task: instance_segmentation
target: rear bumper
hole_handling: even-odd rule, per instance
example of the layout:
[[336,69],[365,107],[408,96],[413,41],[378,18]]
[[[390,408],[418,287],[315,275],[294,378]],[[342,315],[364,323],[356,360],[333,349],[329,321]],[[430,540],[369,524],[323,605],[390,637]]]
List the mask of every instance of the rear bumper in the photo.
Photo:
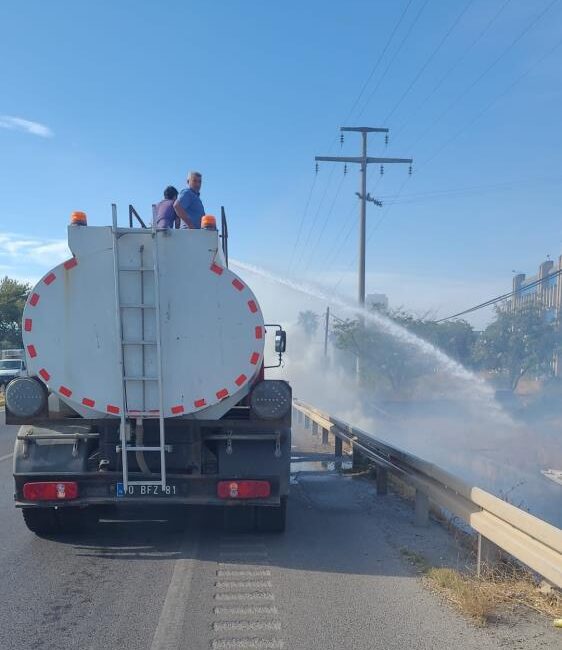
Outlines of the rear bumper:
[[[83,475],[67,474],[54,476],[42,474],[28,475],[15,475],[16,490],[15,499],[15,506],[20,508],[25,507],[41,508],[62,507],[83,507],[112,505],[141,506],[174,505],[239,506],[278,506],[283,495],[280,486],[279,476],[246,476],[243,478],[269,481],[272,493],[267,498],[245,499],[222,499],[217,497],[217,483],[222,480],[227,480],[242,477],[224,476],[197,476],[189,477],[173,475],[168,476],[167,483],[176,487],[176,494],[163,496],[145,495],[131,496],[117,496],[117,483],[122,482],[122,474],[110,472],[102,475]],[[44,501],[28,501],[23,498],[23,484],[35,481],[74,481],[78,483],[78,498],[70,500]],[[147,477],[131,475],[130,480],[142,480]]]

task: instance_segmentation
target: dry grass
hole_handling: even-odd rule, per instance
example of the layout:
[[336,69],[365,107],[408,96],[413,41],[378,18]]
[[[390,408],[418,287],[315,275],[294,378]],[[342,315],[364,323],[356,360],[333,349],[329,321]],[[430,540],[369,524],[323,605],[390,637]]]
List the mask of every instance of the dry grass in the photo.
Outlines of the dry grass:
[[481,625],[497,617],[501,610],[512,610],[522,607],[532,610],[553,619],[562,617],[562,595],[556,589],[540,589],[531,573],[516,567],[507,565],[495,570],[487,570],[480,578],[449,568],[431,568],[425,572],[424,580],[429,587],[443,595],[461,611]]
[[3,407],[5,404],[5,400],[3,392],[0,392],[0,407]]

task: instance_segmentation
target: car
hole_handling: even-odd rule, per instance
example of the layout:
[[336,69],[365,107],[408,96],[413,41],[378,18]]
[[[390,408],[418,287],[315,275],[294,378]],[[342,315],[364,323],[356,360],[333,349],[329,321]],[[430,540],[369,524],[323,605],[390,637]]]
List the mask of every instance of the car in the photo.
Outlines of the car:
[[25,361],[21,359],[2,359],[0,362],[0,386],[5,386],[12,380],[18,377],[25,376],[26,370]]

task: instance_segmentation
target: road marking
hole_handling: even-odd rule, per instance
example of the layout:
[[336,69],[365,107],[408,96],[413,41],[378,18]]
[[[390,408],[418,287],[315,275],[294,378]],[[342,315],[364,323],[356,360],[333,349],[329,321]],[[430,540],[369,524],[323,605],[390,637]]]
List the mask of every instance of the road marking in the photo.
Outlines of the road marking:
[[0,456],[0,462],[6,460],[7,460],[13,457],[13,451],[12,453],[2,456]]
[[183,557],[175,562],[174,569],[151,645],[149,650],[168,650],[178,648],[182,645],[183,624],[190,592],[193,572],[198,545],[198,538],[183,541],[180,551]]
[[213,597],[218,601],[246,601],[257,600],[272,601],[275,599],[273,594],[269,592],[263,592],[260,591],[256,592],[225,593],[218,593]]
[[257,570],[234,570],[217,570],[217,577],[222,578],[246,578],[271,577],[271,572],[269,569]]
[[248,607],[214,607],[213,613],[217,616],[258,616],[262,615],[267,616],[278,616],[278,609],[274,606],[250,606]]
[[283,640],[271,639],[249,638],[251,639],[226,639],[214,640],[212,643],[212,650],[281,650],[284,648],[284,644]]
[[235,580],[229,581],[217,581],[215,585],[217,589],[241,589],[248,588],[256,590],[272,588],[272,582],[269,580],[257,581]]
[[248,631],[255,632],[259,631],[276,632],[281,630],[281,623],[278,621],[218,621],[213,624],[213,630],[221,632],[233,632]]

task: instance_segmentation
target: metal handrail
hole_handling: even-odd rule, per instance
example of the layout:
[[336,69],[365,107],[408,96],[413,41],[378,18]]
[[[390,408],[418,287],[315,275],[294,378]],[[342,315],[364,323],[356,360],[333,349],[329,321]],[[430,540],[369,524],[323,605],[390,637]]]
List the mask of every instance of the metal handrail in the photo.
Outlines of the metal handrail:
[[385,471],[391,472],[416,489],[416,496],[420,495],[462,519],[481,536],[529,567],[558,587],[562,589],[562,530],[522,510],[475,486],[471,486],[442,468],[379,439],[372,435],[295,398],[293,404],[295,409],[324,430],[349,443],[354,451],[364,455]]

